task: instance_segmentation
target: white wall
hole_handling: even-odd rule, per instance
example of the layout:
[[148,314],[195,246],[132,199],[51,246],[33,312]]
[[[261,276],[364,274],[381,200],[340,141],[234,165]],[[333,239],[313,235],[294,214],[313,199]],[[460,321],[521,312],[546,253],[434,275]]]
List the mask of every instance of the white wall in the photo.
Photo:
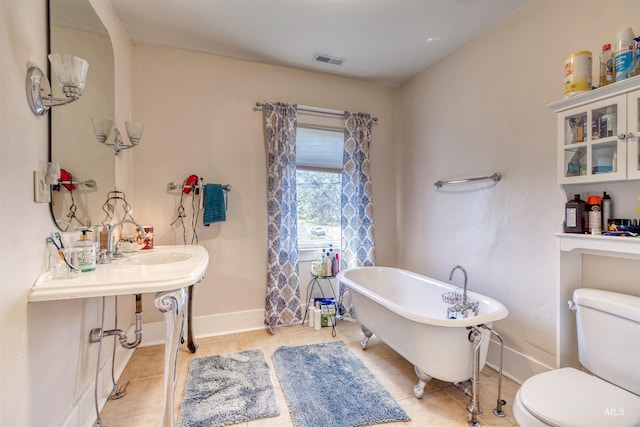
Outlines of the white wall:
[[[38,117],[30,111],[25,94],[25,79],[27,68],[32,64],[47,70],[46,2],[38,0],[5,0],[0,3],[0,36],[2,77],[1,81],[0,114],[0,222],[5,225],[1,240],[4,249],[0,258],[0,372],[2,383],[0,394],[0,424],[8,427],[46,425],[87,426],[95,419],[93,407],[93,382],[97,356],[96,345],[88,345],[88,330],[99,325],[99,299],[92,299],[58,302],[27,303],[28,290],[43,267],[45,250],[45,236],[55,229],[47,204],[33,203],[33,171],[42,169],[48,157],[48,116]],[[117,357],[121,368],[126,356],[121,350]],[[131,312],[131,303],[121,301],[121,307]],[[104,350],[102,361],[103,367],[111,351]],[[113,325],[113,314],[106,317],[107,325]]]
[[[2,71],[0,105],[0,163],[0,223],[5,224],[1,240],[3,247],[15,250],[3,250],[0,259],[1,290],[0,307],[0,367],[3,386],[0,390],[0,418],[3,424],[15,420],[18,424],[26,425],[28,411],[31,407],[28,396],[29,361],[28,340],[33,326],[28,323],[26,296],[27,291],[41,267],[43,248],[43,237],[52,225],[47,204],[37,205],[33,203],[33,170],[39,169],[47,157],[47,119],[34,117],[25,99],[25,77],[29,61],[45,67],[46,50],[45,35],[45,12],[43,2],[14,0],[3,2],[0,7],[0,46]],[[42,24],[29,27],[25,26],[24,22],[38,22]]]
[[[468,268],[470,288],[502,301],[510,310],[509,317],[495,325],[510,346],[509,361],[519,359],[520,363],[505,367],[521,380],[555,362],[555,290],[557,262],[556,242],[553,233],[561,231],[565,194],[556,182],[556,115],[544,105],[563,97],[563,64],[566,56],[578,50],[592,50],[596,59],[603,43],[612,41],[617,31],[636,22],[631,19],[640,15],[640,3],[636,1],[565,1],[531,0],[513,14],[442,61],[414,78],[400,88],[397,145],[399,207],[398,251],[400,264],[408,269],[446,280],[452,267],[458,264]],[[438,180],[489,175],[495,172],[503,172],[503,180],[494,187],[470,192],[452,192],[464,187],[448,187],[438,192],[432,183]],[[619,200],[638,197],[625,184],[609,184],[610,190]],[[591,189],[601,194],[602,186],[593,185]]]
[[[373,127],[371,162],[378,264],[395,264],[395,210],[393,146],[395,89],[352,79],[281,67],[258,64],[178,49],[139,44],[134,47],[133,64],[133,119],[146,124],[141,145],[132,151],[134,160],[133,180],[136,200],[135,209],[137,219],[155,228],[155,244],[182,244],[182,228],[169,225],[177,216],[179,192],[169,193],[165,189],[170,181],[181,183],[190,173],[203,177],[206,182],[232,185],[226,222],[203,227],[201,215],[197,227],[201,244],[209,251],[210,261],[206,279],[195,288],[194,314],[199,317],[241,312],[252,312],[252,327],[261,327],[266,289],[266,163],[263,132],[262,112],[254,110],[256,101],[281,101],[334,109],[368,112],[378,117],[378,124]],[[145,315],[160,317],[150,307],[150,301],[145,300]],[[185,199],[186,210],[191,213],[191,199]],[[200,328],[196,334],[213,333]],[[301,283],[306,284],[309,277],[301,277]],[[190,229],[190,218],[186,218],[187,228]]]

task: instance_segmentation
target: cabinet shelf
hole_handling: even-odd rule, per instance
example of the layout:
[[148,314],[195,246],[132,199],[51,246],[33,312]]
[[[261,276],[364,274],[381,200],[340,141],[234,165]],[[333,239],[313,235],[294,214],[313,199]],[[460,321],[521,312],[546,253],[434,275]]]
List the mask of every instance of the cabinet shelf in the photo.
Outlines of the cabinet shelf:
[[567,252],[575,250],[579,251],[583,253],[634,259],[640,259],[640,237],[618,236],[610,236],[569,233],[555,233],[559,240],[559,247],[561,251]]
[[579,94],[548,104],[547,107],[557,112],[561,112],[568,109],[584,105],[603,99],[621,94],[625,94],[640,87],[640,76],[631,78],[586,92]]
[[558,114],[557,131],[558,157],[558,184],[610,182],[640,179],[640,144],[638,136],[640,132],[640,76],[584,93],[547,105]]

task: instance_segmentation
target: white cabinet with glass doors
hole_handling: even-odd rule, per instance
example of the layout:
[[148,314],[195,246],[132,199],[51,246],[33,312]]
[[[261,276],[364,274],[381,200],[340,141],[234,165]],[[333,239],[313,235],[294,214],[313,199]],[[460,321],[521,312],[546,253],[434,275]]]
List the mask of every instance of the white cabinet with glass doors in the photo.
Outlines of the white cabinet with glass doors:
[[620,181],[640,179],[640,144],[638,136],[640,132],[640,76],[630,79],[556,102],[549,105],[558,115],[558,184]]

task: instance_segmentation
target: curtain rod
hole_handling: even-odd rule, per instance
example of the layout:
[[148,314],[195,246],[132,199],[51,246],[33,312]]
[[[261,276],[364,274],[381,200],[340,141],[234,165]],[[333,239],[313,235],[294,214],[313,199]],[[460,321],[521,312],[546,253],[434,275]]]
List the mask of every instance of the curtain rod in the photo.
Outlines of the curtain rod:
[[[301,112],[306,113],[339,117],[344,118],[344,111],[324,109],[315,107],[306,106],[298,105],[297,110]],[[264,105],[260,102],[256,102],[255,107],[260,108]],[[377,123],[378,119],[377,117],[372,117],[372,120]]]

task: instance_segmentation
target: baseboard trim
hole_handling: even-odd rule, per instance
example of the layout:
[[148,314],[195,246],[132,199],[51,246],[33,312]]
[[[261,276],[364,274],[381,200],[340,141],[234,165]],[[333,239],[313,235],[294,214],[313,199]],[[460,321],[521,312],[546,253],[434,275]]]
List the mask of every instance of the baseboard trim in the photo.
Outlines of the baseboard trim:
[[[525,380],[534,375],[554,369],[553,368],[518,351],[505,345],[503,357],[503,375],[521,385]],[[494,370],[499,371],[500,353],[500,343],[492,339],[488,351],[486,364]]]
[[[202,338],[265,329],[263,309],[243,311],[195,317],[193,320],[194,324],[194,332],[198,338]],[[530,377],[539,373],[545,372],[553,368],[512,348],[504,346],[503,375],[520,384]],[[144,323],[142,346],[163,345],[165,341],[165,328],[164,321]],[[492,339],[489,348],[487,359],[487,365],[494,369],[499,371],[500,351],[500,343]]]
[[[193,322],[193,330],[197,338],[202,338],[265,329],[264,320],[264,309],[243,311],[194,317]],[[141,347],[165,344],[165,325],[164,321],[144,323],[143,341],[142,339]]]

